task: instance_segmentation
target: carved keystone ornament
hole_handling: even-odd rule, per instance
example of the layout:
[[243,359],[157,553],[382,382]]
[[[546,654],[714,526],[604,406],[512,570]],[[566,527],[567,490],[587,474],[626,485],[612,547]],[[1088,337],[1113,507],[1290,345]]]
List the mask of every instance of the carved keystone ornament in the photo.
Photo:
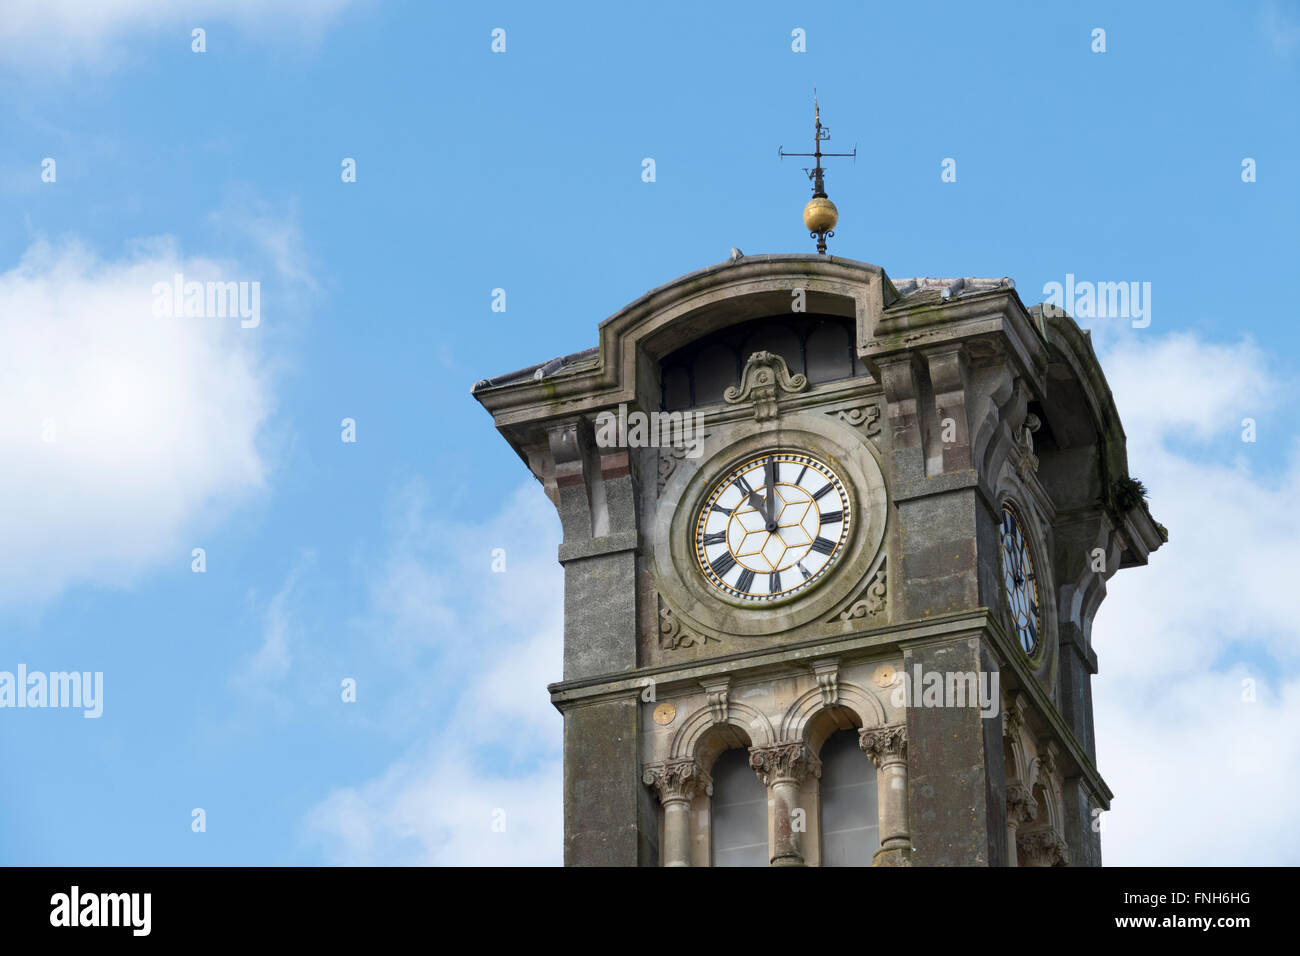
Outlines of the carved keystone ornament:
[[804,374],[791,375],[787,363],[781,356],[764,350],[752,354],[747,360],[739,387],[731,386],[724,391],[724,400],[730,404],[740,404],[753,401],[755,421],[764,421],[778,416],[777,399],[779,392],[798,393],[807,390],[809,382]]

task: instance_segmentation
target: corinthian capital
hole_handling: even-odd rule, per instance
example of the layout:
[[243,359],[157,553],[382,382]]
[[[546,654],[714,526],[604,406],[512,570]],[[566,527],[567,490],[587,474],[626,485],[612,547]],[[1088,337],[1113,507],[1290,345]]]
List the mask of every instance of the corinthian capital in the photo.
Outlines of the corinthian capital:
[[651,765],[646,768],[643,777],[643,783],[654,788],[661,803],[667,803],[673,800],[691,800],[701,793],[712,795],[712,779],[692,758]]
[[1009,822],[1028,822],[1037,818],[1039,808],[1036,800],[1027,786],[1017,781],[1007,783],[1007,818]]
[[765,747],[750,749],[750,765],[768,787],[778,780],[787,779],[801,783],[810,776],[821,777],[821,763],[803,743],[784,743]]
[[1036,830],[1017,834],[1017,856],[1021,866],[1063,866],[1068,865],[1070,857],[1068,844],[1060,834],[1048,827]]
[[901,725],[859,729],[859,746],[867,754],[878,769],[887,761],[906,758],[907,744],[906,726]]

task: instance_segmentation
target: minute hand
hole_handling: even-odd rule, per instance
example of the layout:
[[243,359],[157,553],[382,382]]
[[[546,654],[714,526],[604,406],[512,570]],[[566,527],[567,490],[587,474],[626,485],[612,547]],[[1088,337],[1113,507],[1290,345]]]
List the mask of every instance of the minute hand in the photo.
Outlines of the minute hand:
[[765,476],[767,508],[765,514],[766,519],[769,524],[775,522],[776,515],[775,500],[775,467],[773,458],[768,458],[765,464]]

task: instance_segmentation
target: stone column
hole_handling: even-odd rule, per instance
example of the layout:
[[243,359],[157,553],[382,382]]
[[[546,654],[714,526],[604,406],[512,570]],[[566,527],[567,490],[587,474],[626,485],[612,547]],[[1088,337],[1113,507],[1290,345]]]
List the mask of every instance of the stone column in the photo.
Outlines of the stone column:
[[1038,816],[1038,805],[1029,788],[1019,781],[1010,781],[1007,786],[1007,866],[1014,867],[1019,866],[1017,848],[1017,831],[1021,823],[1033,821]]
[[750,750],[750,764],[768,789],[769,821],[772,836],[770,864],[774,866],[804,866],[805,862],[802,849],[802,833],[793,826],[793,812],[798,809],[800,787],[811,776],[820,777],[821,771],[820,761],[803,743],[784,743]]
[[663,848],[663,866],[668,867],[690,866],[691,833],[689,812],[691,803],[699,793],[713,794],[711,777],[692,760],[687,759],[648,766],[643,775],[643,783],[654,788],[664,809]]
[[878,801],[880,846],[873,859],[873,866],[910,866],[912,850],[908,820],[907,733],[905,725],[860,729],[859,734],[860,747],[865,751],[877,768]]

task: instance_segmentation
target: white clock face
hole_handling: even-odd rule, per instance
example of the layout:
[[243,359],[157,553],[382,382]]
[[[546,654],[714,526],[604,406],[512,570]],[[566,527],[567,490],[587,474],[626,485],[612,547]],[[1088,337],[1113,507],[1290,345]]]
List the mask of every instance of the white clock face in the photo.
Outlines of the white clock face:
[[712,587],[730,597],[757,603],[789,597],[819,582],[842,555],[852,522],[852,506],[845,484],[828,465],[809,455],[791,452],[774,452],[754,457],[738,465],[716,483],[706,499],[695,522],[695,549],[699,570]]

